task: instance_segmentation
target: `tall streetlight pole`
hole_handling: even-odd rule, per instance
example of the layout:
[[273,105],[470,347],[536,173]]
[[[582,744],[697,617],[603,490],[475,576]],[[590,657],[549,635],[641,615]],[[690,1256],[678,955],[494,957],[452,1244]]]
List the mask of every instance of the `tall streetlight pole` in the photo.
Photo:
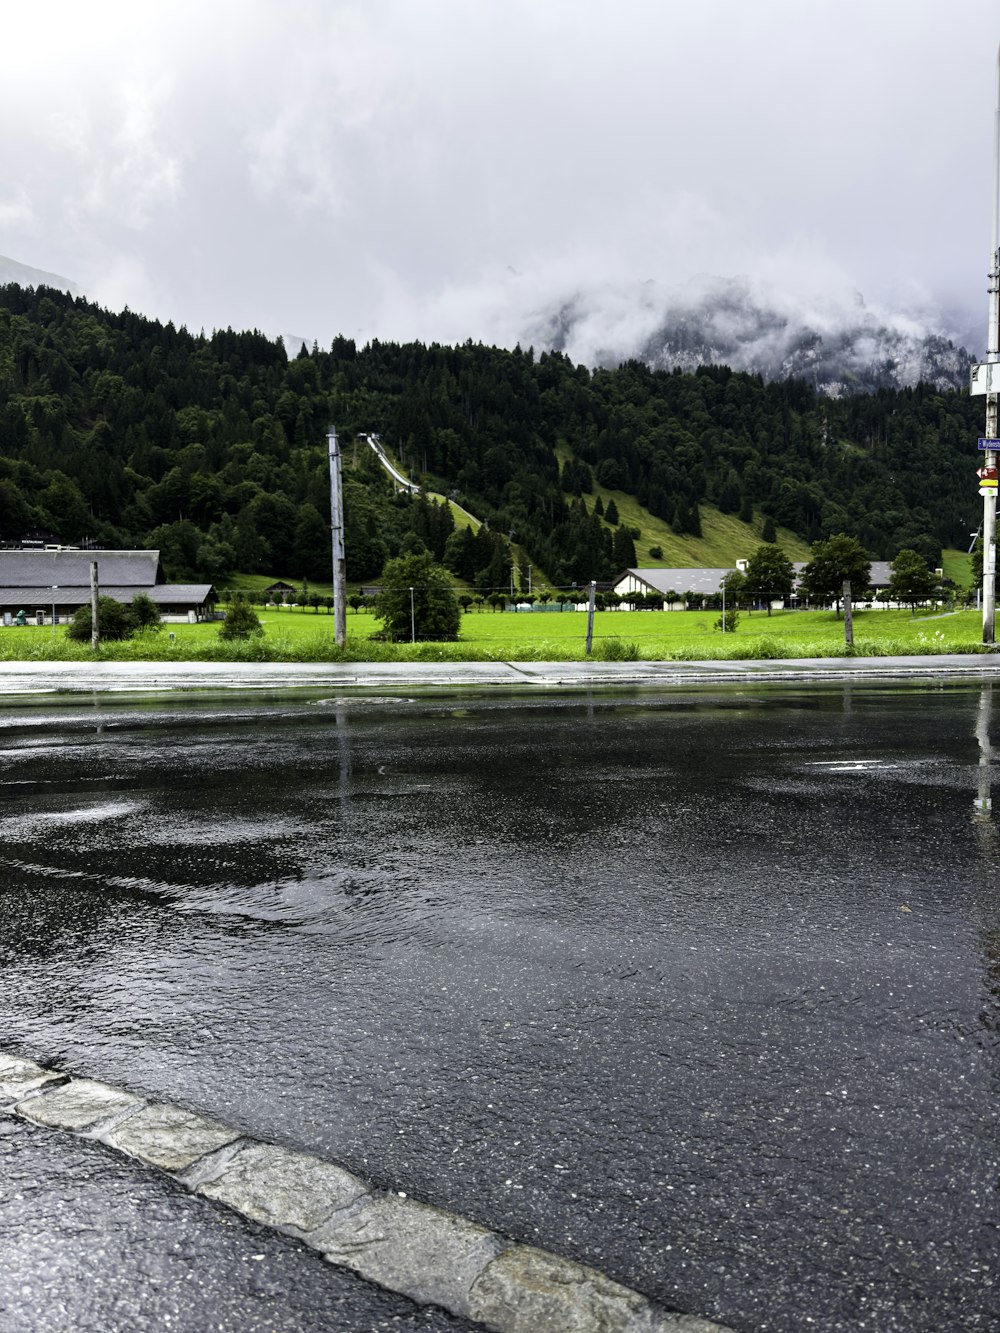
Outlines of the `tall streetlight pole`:
[[[991,263],[989,277],[989,318],[987,362],[995,364],[1000,360],[1000,144],[1000,48],[998,46],[995,113],[994,117],[993,204],[991,243]],[[989,644],[994,642],[996,586],[996,488],[984,495],[984,581],[983,642]],[[998,430],[998,394],[994,385],[994,391],[987,394],[986,438],[995,442]],[[987,453],[987,468],[996,469],[997,453],[991,449]]]
[[986,430],[979,442],[980,451],[985,453],[985,467],[979,471],[983,482],[981,490],[984,505],[983,530],[983,643],[991,645],[995,642],[997,465],[1000,442],[998,438],[998,395],[1000,391],[1000,48],[998,48],[994,126],[991,252],[988,279],[989,308],[986,362],[972,367],[970,383],[971,393],[986,395]]

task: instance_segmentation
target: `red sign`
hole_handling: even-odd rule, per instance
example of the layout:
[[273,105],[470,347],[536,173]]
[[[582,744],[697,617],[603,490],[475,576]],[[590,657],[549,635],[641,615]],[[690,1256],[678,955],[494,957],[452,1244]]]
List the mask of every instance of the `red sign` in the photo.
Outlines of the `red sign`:
[[977,471],[977,476],[984,480],[997,481],[1000,470],[996,467],[980,467]]

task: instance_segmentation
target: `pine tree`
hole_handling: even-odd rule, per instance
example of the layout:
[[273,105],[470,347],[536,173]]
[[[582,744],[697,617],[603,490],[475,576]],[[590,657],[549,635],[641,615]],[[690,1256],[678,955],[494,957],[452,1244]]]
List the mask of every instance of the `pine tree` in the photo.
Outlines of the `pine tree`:
[[618,569],[634,568],[637,564],[637,556],[633,538],[630,530],[623,525],[615,531],[612,553],[614,562]]

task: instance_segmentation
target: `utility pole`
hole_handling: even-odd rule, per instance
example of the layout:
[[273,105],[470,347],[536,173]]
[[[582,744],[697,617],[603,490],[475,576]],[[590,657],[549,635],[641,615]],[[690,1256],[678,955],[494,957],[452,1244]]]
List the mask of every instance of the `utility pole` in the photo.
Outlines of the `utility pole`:
[[970,368],[970,393],[986,396],[986,434],[979,441],[979,450],[985,453],[985,466],[979,469],[984,507],[983,526],[983,643],[989,645],[995,643],[997,466],[1000,443],[998,436],[998,394],[1000,390],[1000,49],[998,49],[994,128],[992,225],[990,267],[988,277],[989,310],[986,361]]
[[331,425],[328,435],[331,499],[332,560],[335,640],[337,646],[343,648],[346,643],[345,555],[344,548],[341,456],[335,427]]
[[100,643],[100,637],[98,611],[99,603],[98,562],[92,561],[90,566],[91,603],[92,619],[92,630],[91,643],[92,651],[96,653],[99,649]]

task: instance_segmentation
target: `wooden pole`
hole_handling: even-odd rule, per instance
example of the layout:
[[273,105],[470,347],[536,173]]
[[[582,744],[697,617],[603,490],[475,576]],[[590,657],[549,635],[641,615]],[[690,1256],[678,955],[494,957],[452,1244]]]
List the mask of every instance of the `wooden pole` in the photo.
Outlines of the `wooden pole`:
[[851,583],[849,579],[844,579],[842,590],[844,613],[845,644],[853,647],[852,593],[851,588]]
[[92,627],[91,643],[92,651],[98,652],[100,644],[100,637],[98,611],[99,601],[98,562],[94,561],[90,564]]

